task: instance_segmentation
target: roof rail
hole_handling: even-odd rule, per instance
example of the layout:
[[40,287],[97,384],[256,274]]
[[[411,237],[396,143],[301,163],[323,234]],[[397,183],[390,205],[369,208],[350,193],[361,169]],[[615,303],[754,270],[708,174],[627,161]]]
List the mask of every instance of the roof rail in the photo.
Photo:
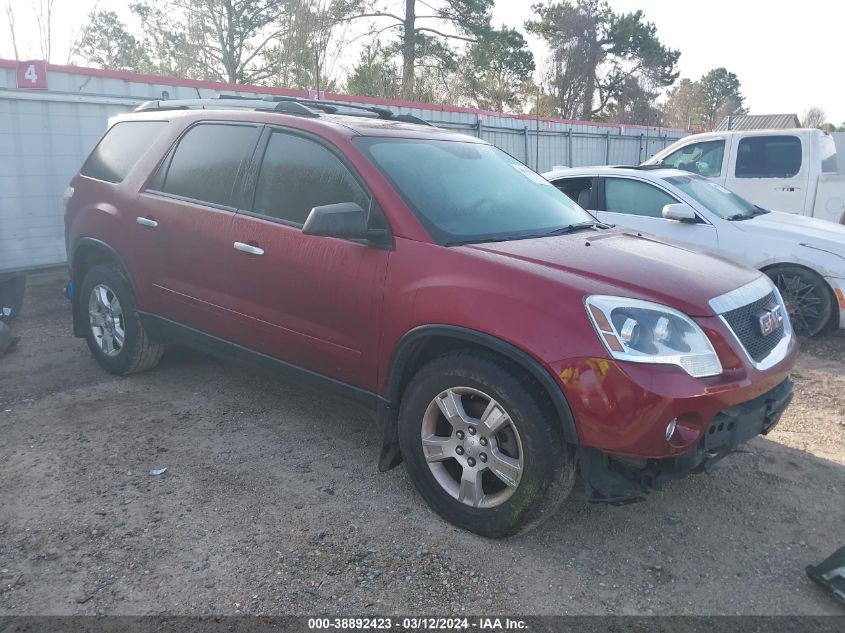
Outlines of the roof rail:
[[410,114],[397,114],[387,108],[354,104],[341,101],[310,99],[275,95],[258,98],[236,95],[222,94],[215,98],[207,98],[183,100],[152,100],[143,103],[134,110],[138,112],[196,109],[230,109],[234,108],[276,112],[307,117],[318,117],[322,114],[340,114],[350,116],[361,116],[431,126],[430,122]]

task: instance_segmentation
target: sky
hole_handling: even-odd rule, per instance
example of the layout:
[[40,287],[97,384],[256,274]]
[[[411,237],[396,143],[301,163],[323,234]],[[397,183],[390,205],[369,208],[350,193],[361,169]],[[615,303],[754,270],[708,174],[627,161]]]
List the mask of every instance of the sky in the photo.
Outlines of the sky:
[[[845,74],[842,63],[845,34],[845,0],[804,0],[798,3],[781,0],[711,0],[699,3],[674,0],[610,0],[611,7],[619,13],[643,9],[648,20],[656,23],[658,36],[665,45],[681,51],[679,66],[682,77],[697,79],[712,68],[723,66],[738,75],[749,111],[756,114],[795,113],[800,115],[811,105],[823,107],[829,121],[839,125],[845,122]],[[52,62],[65,64],[70,45],[91,6],[113,10],[127,18],[129,0],[54,0],[54,38]],[[37,41],[37,29],[31,6],[40,0],[10,0],[17,16],[19,48],[22,57],[37,58],[41,56]],[[523,23],[532,16],[530,7],[537,0],[497,0],[494,15],[496,26],[504,24],[524,31]],[[0,57],[13,58],[5,14],[0,10]],[[529,42],[540,66],[547,54],[541,42],[529,37]],[[351,66],[358,54],[352,52],[344,66]],[[0,0],[1,8],[7,0]]]

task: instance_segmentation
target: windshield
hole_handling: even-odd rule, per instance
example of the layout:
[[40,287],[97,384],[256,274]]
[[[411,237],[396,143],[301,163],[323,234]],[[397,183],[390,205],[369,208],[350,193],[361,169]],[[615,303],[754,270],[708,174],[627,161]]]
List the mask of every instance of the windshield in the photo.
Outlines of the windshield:
[[737,219],[757,215],[761,211],[755,205],[727,189],[716,183],[695,175],[664,177],[665,181],[671,184],[695,200],[710,211],[723,219]]
[[392,183],[420,219],[437,243],[448,245],[472,242],[494,241],[543,236],[579,223],[595,222],[595,219],[542,177],[502,151],[492,146],[468,142],[416,139],[360,137],[355,141]]

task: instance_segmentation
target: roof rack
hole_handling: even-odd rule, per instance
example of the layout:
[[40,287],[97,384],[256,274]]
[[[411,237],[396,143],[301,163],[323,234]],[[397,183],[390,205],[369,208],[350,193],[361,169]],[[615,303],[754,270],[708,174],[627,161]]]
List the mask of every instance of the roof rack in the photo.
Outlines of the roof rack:
[[339,101],[311,99],[283,96],[268,96],[261,98],[222,94],[215,98],[180,100],[153,100],[145,102],[136,108],[134,112],[199,109],[231,109],[236,108],[275,112],[313,118],[326,114],[335,114],[373,118],[431,126],[429,122],[410,114],[397,114],[386,108],[375,106],[367,106]]

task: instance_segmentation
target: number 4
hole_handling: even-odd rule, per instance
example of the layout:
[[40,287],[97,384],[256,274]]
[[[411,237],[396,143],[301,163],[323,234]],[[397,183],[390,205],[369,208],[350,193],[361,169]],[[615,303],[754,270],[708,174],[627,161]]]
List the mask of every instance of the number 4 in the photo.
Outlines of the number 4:
[[34,84],[38,81],[38,76],[34,64],[30,64],[27,68],[24,74],[24,78]]

